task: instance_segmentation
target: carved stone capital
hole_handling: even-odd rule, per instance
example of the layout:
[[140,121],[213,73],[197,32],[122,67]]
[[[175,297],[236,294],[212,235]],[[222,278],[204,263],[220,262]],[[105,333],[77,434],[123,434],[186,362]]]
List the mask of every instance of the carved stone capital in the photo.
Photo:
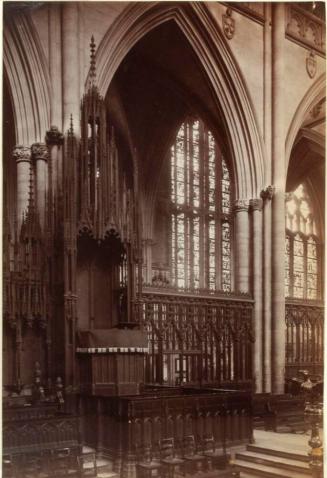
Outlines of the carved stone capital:
[[28,147],[20,145],[19,145],[15,147],[13,151],[13,156],[17,163],[22,161],[29,162],[31,158],[31,149]]
[[274,194],[275,190],[275,188],[273,186],[269,185],[266,189],[262,190],[260,194],[261,198],[265,201],[266,200],[271,200]]
[[222,21],[223,31],[227,39],[232,39],[234,35],[235,31],[235,21],[232,17],[232,11],[229,7],[226,9],[226,13],[222,15]]
[[250,202],[250,207],[254,212],[254,210],[261,211],[263,206],[263,199],[259,198],[255,198],[257,199],[251,199]]
[[46,136],[46,141],[47,145],[58,145],[63,144],[64,137],[62,133],[59,130],[57,126],[51,126],[49,131],[47,131]]
[[249,200],[245,199],[239,199],[234,202],[234,212],[248,211],[249,207]]
[[35,160],[42,160],[47,161],[48,159],[49,154],[47,145],[44,143],[34,143],[31,148],[32,152],[32,155]]

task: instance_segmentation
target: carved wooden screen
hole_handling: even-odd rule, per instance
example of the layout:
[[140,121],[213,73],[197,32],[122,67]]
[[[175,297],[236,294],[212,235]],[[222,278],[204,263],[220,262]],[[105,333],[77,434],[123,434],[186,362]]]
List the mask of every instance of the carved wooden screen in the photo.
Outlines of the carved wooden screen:
[[149,354],[146,359],[146,379],[147,383],[174,384],[186,383],[203,384],[220,384],[234,382],[245,382],[251,380],[251,364],[252,334],[251,329],[252,305],[251,301],[244,301],[169,295],[153,294],[144,294],[136,304],[136,311],[143,328],[147,330],[149,341]]
[[286,353],[286,375],[289,377],[296,376],[297,371],[301,369],[308,369],[311,373],[318,374],[322,374],[323,366],[323,339],[324,323],[323,319],[324,311],[323,307],[318,305],[311,305],[292,303],[286,304],[286,324],[287,328]]

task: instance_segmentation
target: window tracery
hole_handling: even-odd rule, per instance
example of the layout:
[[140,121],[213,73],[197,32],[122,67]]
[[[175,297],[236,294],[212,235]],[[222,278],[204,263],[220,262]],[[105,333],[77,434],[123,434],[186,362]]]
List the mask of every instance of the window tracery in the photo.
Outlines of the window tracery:
[[285,256],[285,296],[300,299],[319,299],[320,297],[318,274],[319,268],[319,256],[318,251],[319,247],[317,233],[317,225],[313,215],[312,206],[308,194],[304,185],[300,184],[295,190],[287,195],[286,200],[286,233]]
[[181,125],[170,151],[171,193],[171,261],[172,281],[175,286],[185,289],[202,289],[230,291],[232,287],[231,266],[231,179],[227,164],[212,134],[201,120],[189,118]]

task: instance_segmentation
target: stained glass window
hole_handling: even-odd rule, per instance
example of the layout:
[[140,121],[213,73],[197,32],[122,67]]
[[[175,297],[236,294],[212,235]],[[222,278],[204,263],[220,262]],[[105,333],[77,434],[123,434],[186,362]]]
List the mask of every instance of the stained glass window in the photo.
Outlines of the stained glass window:
[[307,297],[310,299],[317,299],[318,277],[318,262],[317,245],[316,241],[313,237],[309,237],[307,244]]
[[286,297],[292,297],[302,299],[319,299],[319,262],[317,228],[313,215],[312,206],[305,185],[301,184],[292,192],[287,194],[286,201],[286,237],[285,260],[285,291]]
[[230,291],[232,282],[231,273],[231,225],[230,221],[231,187],[230,173],[226,162],[212,134],[200,120],[188,119],[181,125],[170,151],[171,193],[171,259],[172,281],[178,287],[190,289],[205,289]]
[[285,248],[285,294],[288,298],[290,295],[290,253],[291,253],[290,249],[291,245],[290,243],[290,239],[287,235],[286,237]]

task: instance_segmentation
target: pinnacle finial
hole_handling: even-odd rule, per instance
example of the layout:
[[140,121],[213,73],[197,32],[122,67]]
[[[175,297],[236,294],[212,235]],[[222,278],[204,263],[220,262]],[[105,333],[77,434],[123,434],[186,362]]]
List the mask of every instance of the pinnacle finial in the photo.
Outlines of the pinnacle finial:
[[94,36],[92,35],[91,39],[90,48],[90,81],[91,85],[94,85],[96,81],[96,68],[95,55],[96,45],[94,40]]
[[71,114],[70,114],[70,125],[69,132],[72,136],[74,133],[73,119],[73,115]]
[[29,175],[29,182],[28,201],[28,206],[27,210],[29,214],[32,214],[34,210],[34,192],[33,173],[32,166],[30,166]]

